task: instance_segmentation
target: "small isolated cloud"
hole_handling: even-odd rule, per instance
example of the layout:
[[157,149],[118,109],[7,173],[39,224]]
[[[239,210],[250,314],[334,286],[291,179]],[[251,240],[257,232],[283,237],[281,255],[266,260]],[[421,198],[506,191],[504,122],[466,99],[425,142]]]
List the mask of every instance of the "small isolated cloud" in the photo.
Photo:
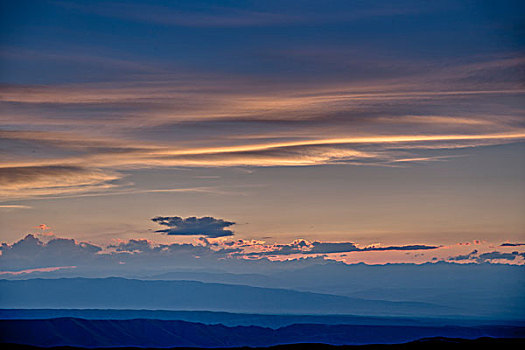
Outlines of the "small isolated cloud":
[[179,235],[184,236],[195,235],[204,236],[210,238],[215,238],[229,236],[233,236],[233,231],[225,229],[235,224],[235,222],[226,221],[221,219],[217,219],[212,217],[200,217],[202,218],[192,217],[184,218],[176,216],[172,217],[159,217],[152,218],[152,221],[169,228],[155,231],[156,232],[164,233],[168,235]]

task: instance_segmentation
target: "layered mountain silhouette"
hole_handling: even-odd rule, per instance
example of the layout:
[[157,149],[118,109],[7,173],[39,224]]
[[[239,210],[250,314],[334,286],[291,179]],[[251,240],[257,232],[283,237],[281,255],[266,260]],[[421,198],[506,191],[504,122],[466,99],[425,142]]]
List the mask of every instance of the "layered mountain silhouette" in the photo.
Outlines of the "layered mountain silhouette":
[[484,319],[442,318],[392,317],[344,315],[298,315],[239,313],[203,311],[138,310],[104,309],[0,309],[0,319],[42,319],[65,318],[77,318],[97,320],[121,320],[142,319],[175,320],[208,324],[222,324],[228,326],[257,326],[273,328],[278,328],[294,324],[368,325],[424,326],[465,326],[502,325],[525,326],[525,321],[508,321]]
[[387,315],[447,315],[454,314],[455,309],[434,304],[418,302],[397,302],[367,299],[299,291],[190,281],[148,281],[118,278],[89,279],[85,278],[58,279],[0,280],[0,308],[70,308],[188,310],[224,311],[249,313],[326,314]]
[[[348,265],[334,262],[325,263],[304,267],[282,265],[280,269],[265,269],[262,262],[250,264],[246,262],[242,271],[236,270],[232,271],[213,269],[172,270],[168,272],[132,272],[116,271],[108,275],[132,279],[149,280],[173,280],[236,285],[276,289],[283,289],[314,293],[335,295],[359,299],[370,299],[387,301],[425,303],[450,307],[455,315],[503,320],[522,319],[525,312],[525,303],[523,297],[525,293],[525,280],[524,267],[501,264],[455,264],[442,262],[422,265],[404,264],[371,265],[361,264]],[[53,278],[74,278],[78,277],[97,278],[103,277],[97,268],[92,270],[80,269],[59,270],[54,272],[35,272],[30,274],[6,275],[5,279],[17,280],[32,279],[36,277]]]

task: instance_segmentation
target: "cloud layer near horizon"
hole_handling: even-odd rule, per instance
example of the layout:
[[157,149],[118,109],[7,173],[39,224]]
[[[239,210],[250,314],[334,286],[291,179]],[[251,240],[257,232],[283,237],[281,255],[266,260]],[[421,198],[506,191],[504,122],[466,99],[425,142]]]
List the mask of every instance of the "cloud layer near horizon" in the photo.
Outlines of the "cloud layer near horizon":
[[[377,246],[360,247],[352,242],[326,242],[299,240],[286,244],[273,244],[260,241],[229,240],[212,240],[201,238],[192,244],[183,243],[159,244],[143,239],[132,239],[104,246],[99,246],[85,242],[80,242],[70,239],[45,236],[41,238],[31,234],[12,244],[1,243],[0,269],[5,274],[11,271],[14,276],[26,270],[30,272],[55,271],[63,267],[68,269],[75,268],[75,271],[96,271],[99,276],[125,271],[132,271],[137,274],[149,271],[163,272],[171,269],[198,268],[220,268],[230,271],[241,272],[245,269],[252,269],[256,264],[269,271],[285,263],[294,268],[335,260],[344,261],[348,253],[353,254],[367,252],[385,253],[389,251],[415,251],[438,250],[442,247],[419,245],[395,246]],[[491,251],[482,254],[475,250],[468,254],[444,259],[440,261],[482,263],[486,262],[524,264],[525,252],[507,252]],[[286,257],[285,261],[279,257]]]

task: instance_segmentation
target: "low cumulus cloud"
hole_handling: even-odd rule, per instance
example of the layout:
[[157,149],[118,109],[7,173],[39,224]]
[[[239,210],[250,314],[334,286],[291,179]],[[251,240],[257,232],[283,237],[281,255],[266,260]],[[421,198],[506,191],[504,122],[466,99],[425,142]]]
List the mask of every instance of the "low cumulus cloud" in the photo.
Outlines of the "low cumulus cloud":
[[80,268],[108,270],[126,265],[133,269],[147,268],[154,269],[162,269],[167,267],[198,266],[200,261],[211,266],[218,261],[240,251],[237,247],[220,247],[197,244],[156,244],[144,239],[133,239],[126,241],[122,241],[106,246],[100,246],[85,242],[79,242],[72,239],[54,238],[46,242],[33,235],[29,234],[19,241],[12,244],[3,243],[0,247],[0,262],[1,270],[9,270],[13,271],[29,269],[63,266],[76,266]]
[[146,252],[151,250],[152,246],[151,242],[145,239],[130,239],[129,241],[125,242],[120,242],[117,244],[107,246],[110,248],[114,248],[118,252]]
[[176,216],[170,217],[163,217],[159,216],[152,219],[152,221],[169,228],[166,229],[158,230],[154,232],[164,233],[168,235],[175,235],[186,236],[197,235],[212,238],[224,237],[233,235],[233,231],[225,228],[235,225],[235,222],[226,221],[221,219],[217,219],[212,217],[190,217],[184,218]]
[[163,244],[157,244],[145,239],[132,239],[128,241],[120,242],[117,244],[109,245],[108,248],[114,248],[115,252],[133,253],[137,255],[157,255],[164,256],[176,254],[180,257],[184,255],[197,257],[214,256],[217,258],[223,258],[232,253],[240,252],[239,248],[220,247],[217,245],[207,245],[183,243]]
[[[215,240],[211,241],[205,237],[200,237],[192,243],[182,243],[160,244],[142,238],[120,241],[107,245],[97,245],[72,239],[55,237],[43,240],[37,236],[30,234],[12,244],[2,243],[0,247],[0,272],[15,272],[25,270],[46,271],[50,268],[75,266],[74,273],[90,272],[98,276],[124,273],[139,274],[154,272],[171,271],[175,269],[221,269],[243,273],[247,271],[269,271],[286,267],[300,268],[316,263],[324,263],[338,259],[331,254],[368,252],[373,251],[381,252],[394,250],[407,251],[437,249],[437,246],[415,245],[378,247],[372,246],[361,248],[353,242],[311,242],[300,238],[287,244],[270,244],[263,241],[238,239],[231,241]],[[525,257],[525,253],[516,251],[509,253],[495,251],[482,253],[475,250],[467,254],[448,258],[449,262],[469,261],[476,263],[518,263]],[[286,256],[286,261],[280,261],[279,256]]]
[[73,239],[59,238],[54,238],[45,243],[30,233],[26,237],[11,245],[3,243],[0,249],[1,253],[0,258],[0,266],[4,269],[22,269],[59,266],[66,266],[87,263],[103,249],[101,247],[85,242],[78,242]]

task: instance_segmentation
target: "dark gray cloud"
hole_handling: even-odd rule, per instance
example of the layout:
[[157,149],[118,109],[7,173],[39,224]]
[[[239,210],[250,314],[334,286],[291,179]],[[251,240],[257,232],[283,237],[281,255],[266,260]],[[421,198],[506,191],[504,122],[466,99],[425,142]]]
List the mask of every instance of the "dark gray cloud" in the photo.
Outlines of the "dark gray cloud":
[[353,243],[349,242],[334,243],[332,242],[313,242],[311,249],[307,252],[310,254],[323,254],[334,253],[349,252],[361,250]]
[[354,242],[320,242],[318,241],[310,242],[303,240],[297,240],[289,244],[278,244],[270,246],[268,250],[261,252],[253,252],[246,255],[258,256],[286,255],[299,254],[327,254],[353,252],[376,251],[381,251],[396,250],[400,251],[437,249],[440,246],[418,245],[397,246],[375,247],[371,247],[359,248]]
[[478,250],[474,250],[469,253],[464,255],[449,257],[448,260],[453,261],[460,261],[473,259],[475,258],[477,253],[478,253]]
[[435,249],[439,248],[439,246],[419,245],[407,245],[405,246],[398,246],[376,247],[369,247],[361,249],[359,250],[364,251],[378,251],[395,250],[399,250],[403,251],[408,250],[428,250]]
[[515,260],[516,258],[520,256],[525,258],[525,253],[520,253],[516,251],[511,253],[505,253],[494,251],[492,252],[484,253],[479,255],[478,260],[478,261],[483,262],[490,260]]
[[[142,255],[151,258],[156,256],[160,258],[175,255],[179,258],[183,257],[188,258],[198,257],[200,258],[204,257],[223,258],[227,256],[231,253],[237,253],[242,250],[239,248],[221,248],[216,245],[207,244],[205,245],[181,244],[177,243],[156,245],[146,239],[131,240],[114,245],[107,246],[110,248],[114,248],[116,252],[129,253],[133,253],[137,256]],[[213,245],[216,249],[211,249]]]
[[504,243],[499,246],[504,247],[512,247],[521,246],[525,246],[525,243]]
[[[514,261],[516,258],[521,257],[525,258],[525,253],[521,253],[516,251],[509,253],[495,251],[479,254],[478,250],[474,250],[467,254],[449,257],[446,259],[449,261],[460,261],[471,260],[480,263],[490,262],[492,260],[503,260]],[[512,246],[514,245],[502,244],[500,246]]]
[[235,224],[235,222],[226,221],[221,219],[217,219],[212,217],[200,217],[202,218],[192,217],[184,218],[176,216],[170,217],[159,217],[152,218],[152,221],[169,228],[155,231],[169,235],[180,235],[185,236],[194,235],[205,236],[211,238],[224,237],[233,235],[233,231],[225,229]]
[[134,240],[136,239],[131,239],[131,240],[114,245],[110,245],[109,248],[115,248],[116,251],[121,252],[143,252],[150,251],[152,248],[151,244],[148,240],[142,239]]

